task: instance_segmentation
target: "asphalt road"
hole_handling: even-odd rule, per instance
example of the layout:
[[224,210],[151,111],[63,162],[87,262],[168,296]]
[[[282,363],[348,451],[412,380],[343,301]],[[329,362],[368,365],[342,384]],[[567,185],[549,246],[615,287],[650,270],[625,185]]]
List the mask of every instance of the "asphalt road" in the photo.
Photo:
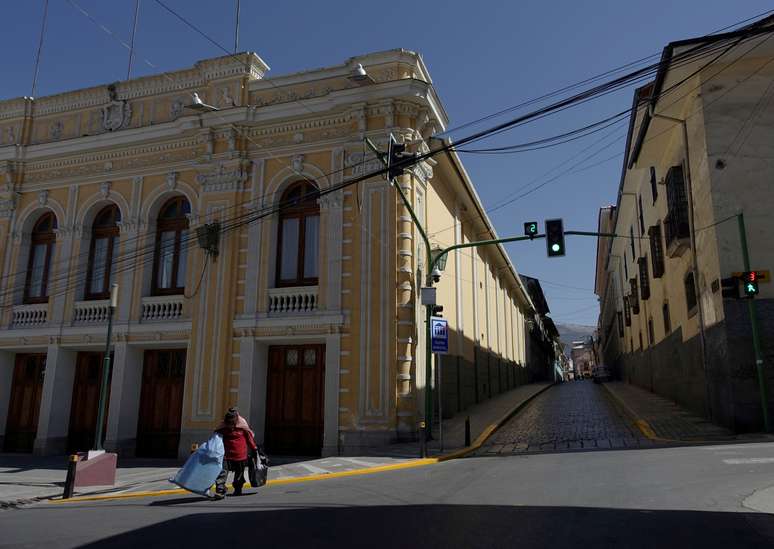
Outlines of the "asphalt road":
[[211,547],[407,547],[613,547],[617,548],[672,547],[732,548],[774,546],[774,516],[743,507],[744,500],[757,491],[774,485],[774,443],[725,446],[616,450],[469,458],[413,469],[300,484],[261,488],[257,493],[213,503],[194,496],[161,497],[105,502],[38,505],[0,512],[0,547]]

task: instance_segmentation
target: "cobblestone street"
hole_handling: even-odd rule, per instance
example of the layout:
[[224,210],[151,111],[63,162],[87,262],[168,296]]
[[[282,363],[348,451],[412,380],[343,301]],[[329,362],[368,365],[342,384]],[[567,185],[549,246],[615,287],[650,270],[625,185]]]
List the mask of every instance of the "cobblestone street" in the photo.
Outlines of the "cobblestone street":
[[603,387],[590,381],[571,381],[556,385],[539,396],[495,433],[475,455],[484,456],[577,450],[653,447],[654,443],[643,436],[634,424],[615,407]]

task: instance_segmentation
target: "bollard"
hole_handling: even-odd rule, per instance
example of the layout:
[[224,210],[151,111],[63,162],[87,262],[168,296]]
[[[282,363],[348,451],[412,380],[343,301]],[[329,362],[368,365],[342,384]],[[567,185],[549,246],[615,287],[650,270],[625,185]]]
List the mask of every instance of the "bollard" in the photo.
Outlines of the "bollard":
[[470,420],[469,416],[468,415],[465,421],[465,441],[464,443],[465,447],[469,447],[471,444]]
[[420,437],[420,457],[423,458],[427,457],[427,449],[426,444],[427,440],[426,435],[426,424],[423,420],[420,423],[419,435]]
[[191,454],[195,453],[198,449],[199,445],[196,443],[192,443],[190,449],[190,454]]
[[68,466],[66,479],[64,488],[64,492],[62,498],[67,499],[71,498],[73,494],[75,478],[76,468],[79,458],[77,455],[74,454],[69,456]]

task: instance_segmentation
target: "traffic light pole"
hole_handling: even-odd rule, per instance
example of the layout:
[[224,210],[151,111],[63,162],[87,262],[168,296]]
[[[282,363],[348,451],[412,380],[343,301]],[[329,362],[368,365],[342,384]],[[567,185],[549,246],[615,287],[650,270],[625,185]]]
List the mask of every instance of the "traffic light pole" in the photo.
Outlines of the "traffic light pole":
[[[748,308],[751,324],[751,328],[755,358],[757,375],[762,408],[764,427],[765,432],[770,432],[770,428],[768,412],[768,399],[766,382],[763,367],[763,356],[755,304],[754,295],[750,295],[747,299]],[[751,271],[745,224],[743,213],[740,212],[737,216],[745,272]]]
[[[404,205],[409,212],[412,220],[423,240],[429,265],[426,271],[426,283],[429,288],[434,284],[431,275],[443,256],[453,250],[545,238],[545,234],[510,237],[458,244],[443,249],[433,257],[430,241],[412,206],[411,202],[404,193],[399,183],[390,179],[390,184],[395,188]],[[432,375],[431,324],[433,305],[429,303],[426,307],[425,346],[425,389],[424,432],[420,433],[422,440],[422,453],[424,458],[431,429],[432,413]],[[385,166],[389,168],[388,154],[382,153],[370,139],[364,138],[365,143]],[[563,231],[564,235],[590,236],[597,237],[615,237],[615,234],[583,231]]]
[[[426,457],[427,444],[432,426],[432,389],[431,384],[432,378],[431,329],[431,323],[433,304],[425,305],[426,311],[425,372],[425,394],[424,427],[419,435],[422,439],[420,446],[422,450],[422,457]],[[430,264],[432,260],[431,245],[429,239],[413,208],[411,203],[398,182],[390,179],[390,184],[394,187],[408,211],[424,243],[427,260]],[[365,142],[383,164],[389,168],[388,160],[385,154],[380,151],[370,139],[366,138]],[[432,286],[432,280],[431,275],[433,264],[426,271],[426,281],[428,286]]]

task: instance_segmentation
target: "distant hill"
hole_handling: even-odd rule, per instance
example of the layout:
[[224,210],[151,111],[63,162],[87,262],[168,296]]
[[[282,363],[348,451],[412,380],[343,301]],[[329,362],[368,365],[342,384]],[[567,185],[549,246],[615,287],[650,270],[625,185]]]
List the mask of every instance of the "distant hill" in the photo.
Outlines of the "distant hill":
[[568,348],[572,341],[581,340],[593,334],[596,328],[595,326],[590,326],[574,324],[561,324],[557,323],[556,325],[562,342],[564,344],[565,354],[569,354]]

